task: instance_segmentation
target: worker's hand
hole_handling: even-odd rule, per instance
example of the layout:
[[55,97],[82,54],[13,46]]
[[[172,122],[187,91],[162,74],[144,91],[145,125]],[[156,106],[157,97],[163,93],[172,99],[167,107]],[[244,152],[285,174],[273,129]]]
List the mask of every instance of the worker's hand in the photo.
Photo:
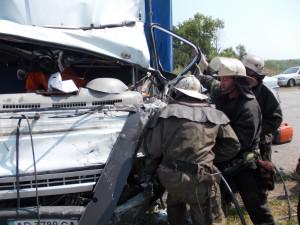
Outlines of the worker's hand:
[[300,157],[298,160],[298,163],[296,167],[296,172],[299,176],[300,174]]
[[139,185],[144,189],[144,191],[152,194],[153,196],[153,189],[152,176],[150,175],[145,175],[144,180],[144,182]]
[[206,70],[208,66],[208,61],[207,63],[206,57],[202,52],[201,54],[201,58],[200,65],[201,71]]

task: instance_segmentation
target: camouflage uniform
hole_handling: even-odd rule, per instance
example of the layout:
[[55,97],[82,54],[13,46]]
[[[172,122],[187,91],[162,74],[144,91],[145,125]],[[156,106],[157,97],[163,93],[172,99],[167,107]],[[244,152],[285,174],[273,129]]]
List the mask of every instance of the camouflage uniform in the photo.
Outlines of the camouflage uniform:
[[190,206],[191,217],[194,225],[219,224],[225,224],[224,217],[221,207],[221,202],[219,186],[216,178],[209,174],[213,173],[213,163],[226,161],[234,157],[239,152],[239,143],[235,134],[230,126],[228,118],[221,112],[211,107],[206,103],[198,103],[178,102],[177,101],[168,105],[157,114],[157,119],[148,130],[146,134],[144,145],[145,150],[148,155],[147,165],[148,171],[154,171],[158,167],[157,171],[160,181],[168,192],[167,205],[168,218],[171,225],[181,225],[186,223],[186,203]]

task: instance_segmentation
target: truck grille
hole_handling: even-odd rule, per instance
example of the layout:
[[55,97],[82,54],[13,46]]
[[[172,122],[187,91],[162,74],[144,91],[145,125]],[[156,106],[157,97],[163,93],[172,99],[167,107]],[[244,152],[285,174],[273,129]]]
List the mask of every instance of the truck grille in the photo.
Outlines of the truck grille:
[[53,103],[52,106],[54,108],[75,108],[80,107],[84,107],[88,104],[85,102],[69,102],[71,103],[65,102],[67,103]]
[[2,107],[4,109],[25,109],[40,108],[40,104],[38,103],[34,103],[30,104],[3,104]]
[[[100,169],[94,169],[90,170],[86,170],[67,172],[63,172],[50,174],[38,175],[37,178],[37,183],[33,175],[20,176],[19,189],[21,191],[25,189],[36,189],[36,183],[38,188],[45,188],[50,187],[48,188],[55,187],[60,186],[60,187],[64,186],[89,183],[95,184],[99,178],[102,170]],[[6,191],[13,192],[17,190],[17,183],[15,177],[7,177],[3,178],[0,178],[0,192]]]

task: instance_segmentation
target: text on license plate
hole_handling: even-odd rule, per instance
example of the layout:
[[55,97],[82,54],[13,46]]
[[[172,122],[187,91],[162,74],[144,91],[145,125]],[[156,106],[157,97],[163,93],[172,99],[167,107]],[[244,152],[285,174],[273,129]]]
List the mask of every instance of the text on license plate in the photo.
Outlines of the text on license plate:
[[18,220],[16,221],[12,220],[8,221],[8,225],[78,225],[78,221],[76,220],[72,220],[48,219],[42,219],[41,218],[40,223],[36,220]]

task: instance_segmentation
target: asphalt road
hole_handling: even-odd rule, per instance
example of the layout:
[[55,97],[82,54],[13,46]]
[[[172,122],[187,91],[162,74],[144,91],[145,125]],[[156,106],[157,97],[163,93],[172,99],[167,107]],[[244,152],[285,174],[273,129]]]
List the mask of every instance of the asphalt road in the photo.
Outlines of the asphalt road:
[[300,91],[299,87],[285,88],[281,87],[279,90],[279,94],[281,102],[282,112],[283,110],[283,121],[286,122],[293,127],[293,140],[289,143],[278,145],[273,145],[273,150],[272,159],[276,166],[288,172],[294,171],[300,155]]

